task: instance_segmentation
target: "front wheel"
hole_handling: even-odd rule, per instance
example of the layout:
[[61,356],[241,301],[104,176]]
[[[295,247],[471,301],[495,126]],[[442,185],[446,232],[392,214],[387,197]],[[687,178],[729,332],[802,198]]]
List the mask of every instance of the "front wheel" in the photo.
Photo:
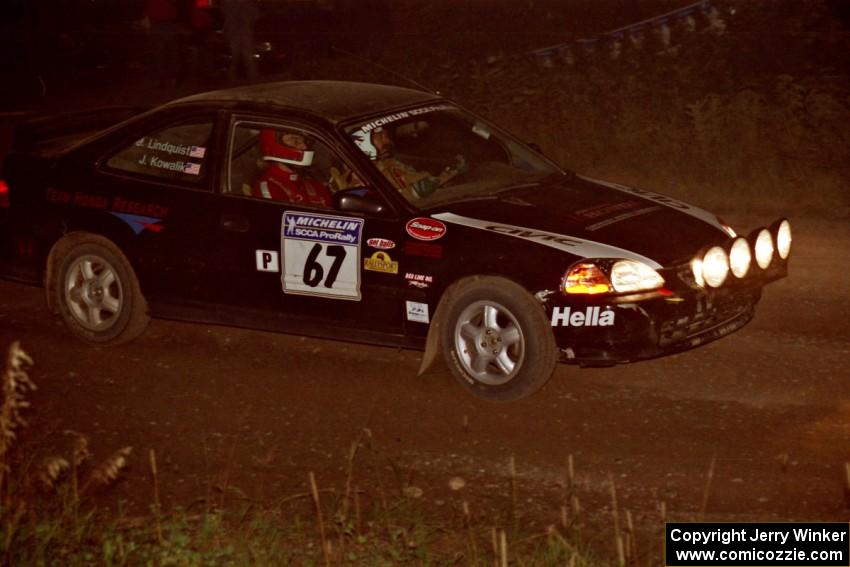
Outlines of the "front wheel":
[[111,241],[95,235],[78,233],[69,236],[57,245],[60,251],[56,260],[58,264],[52,284],[54,303],[67,326],[75,335],[88,342],[100,344],[109,343],[115,344],[131,340],[143,332],[149,321],[146,302],[141,293],[134,271],[124,255]]
[[558,353],[551,328],[542,307],[524,288],[507,279],[489,276],[468,278],[459,282],[448,291],[445,318],[441,325],[441,347],[449,367],[457,379],[477,396],[494,401],[510,401],[527,397],[542,387],[552,376],[557,361]]

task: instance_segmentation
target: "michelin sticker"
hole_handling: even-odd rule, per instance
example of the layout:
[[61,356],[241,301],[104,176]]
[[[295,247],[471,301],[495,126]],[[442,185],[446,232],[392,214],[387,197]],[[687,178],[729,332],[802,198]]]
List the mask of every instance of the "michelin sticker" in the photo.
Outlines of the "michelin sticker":
[[282,286],[284,293],[318,296],[357,301],[361,300],[360,285],[360,254],[363,219],[290,211],[286,211],[282,219],[281,247],[283,256]]
[[368,133],[376,129],[400,120],[406,119],[436,111],[454,108],[450,105],[444,104],[434,105],[421,108],[413,109],[396,113],[382,117],[365,124],[360,127],[360,131],[364,133]]

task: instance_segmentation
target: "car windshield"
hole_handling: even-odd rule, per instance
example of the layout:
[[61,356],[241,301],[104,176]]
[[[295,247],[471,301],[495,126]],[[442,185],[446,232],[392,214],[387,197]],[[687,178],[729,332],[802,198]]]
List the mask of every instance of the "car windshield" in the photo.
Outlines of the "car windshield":
[[346,132],[359,149],[371,158],[372,163],[409,202],[423,209],[458,201],[491,197],[505,190],[537,184],[544,178],[560,173],[559,169],[537,153],[493,126],[449,104],[439,104],[383,115],[349,127]]

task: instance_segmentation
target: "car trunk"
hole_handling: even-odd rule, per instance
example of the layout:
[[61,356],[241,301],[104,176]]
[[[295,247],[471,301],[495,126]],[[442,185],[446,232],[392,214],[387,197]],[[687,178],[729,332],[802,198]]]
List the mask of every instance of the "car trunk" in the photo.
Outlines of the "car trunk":
[[25,121],[16,126],[11,149],[13,153],[28,153],[46,156],[59,154],[79,141],[143,112],[145,108],[131,107],[109,107],[82,111],[41,116]]

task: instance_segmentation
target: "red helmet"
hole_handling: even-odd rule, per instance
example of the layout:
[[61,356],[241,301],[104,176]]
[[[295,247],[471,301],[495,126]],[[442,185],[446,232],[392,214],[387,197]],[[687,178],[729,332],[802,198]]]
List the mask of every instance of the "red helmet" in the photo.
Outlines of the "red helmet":
[[284,143],[284,139],[288,134],[303,137],[303,135],[299,133],[284,131],[277,131],[270,129],[263,129],[260,133],[260,146],[263,156],[262,160],[307,167],[311,165],[313,160],[314,152],[310,150],[296,148]]

